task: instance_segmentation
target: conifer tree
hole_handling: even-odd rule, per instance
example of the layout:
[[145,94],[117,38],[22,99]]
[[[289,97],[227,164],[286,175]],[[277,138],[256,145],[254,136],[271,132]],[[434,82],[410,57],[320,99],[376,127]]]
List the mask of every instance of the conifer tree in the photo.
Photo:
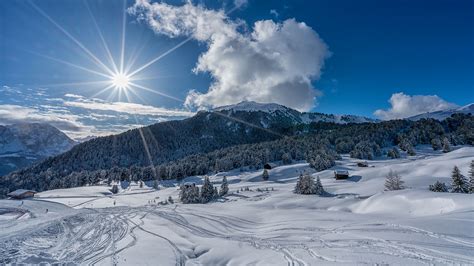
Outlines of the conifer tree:
[[443,152],[446,153],[451,151],[450,143],[448,139],[448,138],[445,137],[443,140]]
[[214,188],[210,181],[209,177],[207,176],[205,176],[204,182],[201,188],[201,201],[202,203],[206,203],[210,201],[214,198]]
[[266,181],[269,179],[269,175],[267,169],[264,169],[262,176],[262,178],[265,182]]
[[398,173],[392,170],[390,170],[386,177],[385,184],[385,190],[388,191],[397,190],[401,190],[405,188],[404,186],[404,182],[401,178]]
[[224,175],[222,182],[219,194],[221,196],[223,196],[227,194],[229,190],[228,185],[227,177],[225,176]]
[[453,169],[452,174],[452,188],[451,192],[458,193],[468,193],[468,186],[467,182],[465,178],[461,173],[458,167],[456,165]]
[[439,181],[436,181],[435,184],[429,186],[429,190],[435,192],[448,192],[448,189],[446,185],[444,185],[446,184]]
[[[317,194],[317,188],[314,182],[314,178],[308,174],[304,173],[306,174],[300,174],[300,176],[295,187],[294,192],[294,193],[299,194]],[[321,188],[322,190],[322,186],[321,184]]]
[[324,190],[324,189],[320,180],[320,178],[318,175],[316,181],[315,186],[315,190],[316,194],[321,195],[323,195],[325,191]]

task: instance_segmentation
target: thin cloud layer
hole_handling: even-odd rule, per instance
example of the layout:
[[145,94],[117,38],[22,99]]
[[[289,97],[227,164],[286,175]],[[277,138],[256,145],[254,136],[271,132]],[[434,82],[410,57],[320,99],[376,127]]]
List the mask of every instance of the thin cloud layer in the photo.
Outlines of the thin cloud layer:
[[193,113],[185,110],[168,109],[135,103],[117,102],[109,102],[94,98],[89,98],[76,94],[66,94],[62,97],[50,97],[47,89],[14,88],[6,86],[0,87],[0,92],[9,97],[0,100],[0,125],[20,123],[30,123],[35,122],[51,124],[65,133],[72,138],[76,140],[88,139],[92,136],[101,136],[119,133],[134,128],[163,121],[179,119],[185,118],[193,115]]
[[424,113],[450,109],[458,107],[456,104],[448,102],[444,100],[436,95],[412,95],[414,96],[407,95],[402,92],[393,94],[389,100],[391,107],[386,110],[380,109],[375,111],[374,115],[380,118],[385,120],[406,118],[420,114]]
[[213,10],[188,2],[180,6],[175,6],[164,3],[151,3],[147,0],[136,0],[135,5],[129,9],[130,13],[137,16],[138,20],[146,22],[155,33],[173,38],[180,37],[186,37],[207,44],[207,50],[201,54],[194,70],[195,73],[209,73],[213,78],[213,82],[204,94],[193,90],[188,93],[185,104],[190,107],[212,107],[235,103],[245,100],[251,100],[261,102],[276,102],[303,111],[308,110],[315,106],[317,98],[322,93],[312,86],[312,81],[319,79],[324,61],[330,54],[327,46],[315,31],[303,22],[298,22],[294,19],[289,19],[281,23],[277,23],[271,20],[256,21],[251,30],[246,30],[246,24],[240,20],[232,20],[221,10]]

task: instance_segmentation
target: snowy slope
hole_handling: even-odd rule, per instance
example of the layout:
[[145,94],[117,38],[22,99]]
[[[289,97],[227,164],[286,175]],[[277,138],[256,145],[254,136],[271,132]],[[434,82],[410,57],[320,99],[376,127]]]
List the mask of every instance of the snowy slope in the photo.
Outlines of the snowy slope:
[[474,114],[474,103],[465,106],[454,109],[437,111],[435,112],[421,114],[408,118],[409,119],[415,121],[425,118],[431,118],[439,120],[442,120],[447,118],[454,114],[458,113],[467,114]]
[[317,113],[305,112],[302,113],[296,110],[274,103],[259,103],[252,101],[244,101],[237,104],[224,106],[215,108],[211,111],[216,112],[220,112],[230,116],[243,116],[243,118],[247,118],[248,114],[255,116],[259,116],[261,126],[267,128],[272,124],[282,123],[303,124],[308,124],[314,122],[329,122],[341,124],[352,123],[371,123],[376,122],[379,120],[353,115],[341,115]]
[[0,175],[1,175],[21,167],[25,167],[33,162],[49,156],[57,155],[72,148],[76,143],[63,133],[54,127],[48,124],[38,123],[24,123],[4,126],[0,125]]
[[[179,203],[164,205],[157,204],[170,196],[176,200],[179,192],[176,181],[166,181],[158,192],[148,187],[131,186],[112,196],[108,186],[98,186],[56,190],[41,192],[35,200],[23,201],[0,201],[0,263],[23,262],[27,263],[52,262],[68,262],[90,264],[144,265],[148,264],[173,265],[330,265],[338,264],[443,265],[472,265],[474,261],[474,202],[472,194],[437,193],[428,191],[427,186],[437,180],[448,182],[451,169],[456,164],[463,173],[467,173],[469,162],[474,159],[474,147],[461,147],[447,154],[430,152],[422,147],[417,156],[393,160],[369,161],[369,168],[357,168],[357,161],[346,156],[332,169],[316,173],[303,162],[275,168],[269,171],[270,181],[261,181],[261,171],[219,173],[210,178],[218,186],[225,174],[229,179],[230,195],[215,203],[183,205]],[[332,196],[296,195],[292,193],[298,174],[305,170],[320,178],[325,188]],[[383,192],[384,175],[391,169],[399,171],[408,188],[401,191]],[[348,169],[352,177],[348,180],[333,180],[334,169]],[[185,181],[201,183],[201,177],[189,177]]]

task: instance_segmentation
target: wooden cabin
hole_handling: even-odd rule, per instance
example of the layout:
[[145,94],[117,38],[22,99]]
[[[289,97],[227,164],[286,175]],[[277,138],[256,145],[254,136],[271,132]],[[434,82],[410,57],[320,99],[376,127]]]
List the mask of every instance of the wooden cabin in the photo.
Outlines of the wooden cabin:
[[334,170],[335,178],[336,180],[345,179],[349,178],[349,172],[346,170],[336,170],[335,172]]
[[277,165],[273,163],[267,163],[262,167],[265,169],[270,170],[276,167],[277,167]]
[[358,162],[357,165],[359,167],[368,167],[369,166],[367,162]]
[[30,198],[34,197],[34,193],[35,194],[38,192],[31,190],[22,189],[18,189],[16,190],[11,192],[6,195],[12,199],[23,199]]

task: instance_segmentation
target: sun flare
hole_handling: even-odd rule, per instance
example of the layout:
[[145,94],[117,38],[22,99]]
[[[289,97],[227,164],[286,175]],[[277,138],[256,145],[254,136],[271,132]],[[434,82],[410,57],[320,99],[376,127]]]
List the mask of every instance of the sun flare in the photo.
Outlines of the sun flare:
[[117,74],[113,75],[111,81],[114,87],[118,89],[125,89],[129,87],[130,83],[130,77],[127,75],[123,73],[115,73]]

